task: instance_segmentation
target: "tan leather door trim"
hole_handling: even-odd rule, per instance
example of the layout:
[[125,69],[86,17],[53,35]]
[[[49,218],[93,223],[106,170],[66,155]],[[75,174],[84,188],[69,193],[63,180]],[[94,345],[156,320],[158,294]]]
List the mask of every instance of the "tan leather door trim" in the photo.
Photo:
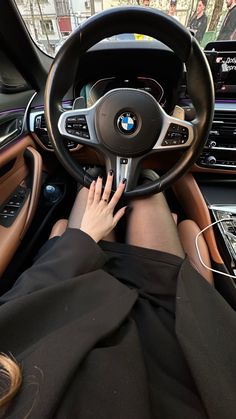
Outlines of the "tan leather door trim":
[[31,170],[27,166],[24,156],[26,149],[32,154],[33,160],[32,187],[30,195],[24,204],[15,220],[11,226],[7,228],[0,225],[0,275],[2,275],[12,258],[19,245],[31,222],[37,206],[40,190],[42,167],[42,160],[40,155],[34,148],[34,144],[31,138],[28,136],[14,144],[12,144],[10,148],[3,151],[0,156],[0,167],[2,167],[13,159],[16,159],[13,167],[4,175],[0,179],[0,204],[5,202],[8,198],[13,193],[17,186],[24,183]]
[[41,184],[42,172],[42,160],[41,156],[33,147],[29,146],[27,149],[33,156],[34,161],[33,170],[33,175],[32,173],[33,180],[29,206],[28,211],[28,213],[24,228],[21,235],[21,239],[22,239],[28,228],[31,222],[37,207],[39,197],[40,193]]
[[[201,192],[194,178],[191,173],[189,173],[174,184],[173,189],[179,201],[187,215],[190,219],[196,222],[198,226],[202,229],[211,224],[211,220],[209,211],[205,201]],[[212,228],[210,228],[204,232],[204,236],[206,241],[212,258],[215,262],[219,264],[223,264],[223,261],[219,252],[215,238],[214,232]]]

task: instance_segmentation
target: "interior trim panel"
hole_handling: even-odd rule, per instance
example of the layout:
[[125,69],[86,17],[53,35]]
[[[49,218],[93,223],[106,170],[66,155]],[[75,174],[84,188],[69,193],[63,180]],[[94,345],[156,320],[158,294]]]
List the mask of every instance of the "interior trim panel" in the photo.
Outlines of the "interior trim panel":
[[[0,251],[1,255],[0,262],[0,277],[7,267],[19,245],[31,222],[37,206],[40,191],[42,168],[42,160],[40,155],[35,148],[34,144],[30,136],[26,137],[18,141],[13,145],[3,151],[0,155],[0,168],[5,167],[8,163],[13,161],[13,165],[11,165],[9,170],[0,177],[0,216],[1,220],[0,225]],[[22,200],[20,199],[19,192],[25,191]]]

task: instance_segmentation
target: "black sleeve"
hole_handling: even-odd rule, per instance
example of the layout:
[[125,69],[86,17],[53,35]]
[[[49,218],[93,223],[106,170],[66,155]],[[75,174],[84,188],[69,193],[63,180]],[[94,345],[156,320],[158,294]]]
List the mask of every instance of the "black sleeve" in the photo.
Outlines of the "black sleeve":
[[199,41],[197,42],[201,42],[201,40],[202,40],[206,30],[207,26],[207,17],[205,16],[203,16],[201,23],[198,30],[197,29],[196,38]]
[[12,288],[7,293],[0,297],[0,305],[13,299],[53,285],[61,281],[102,268],[107,259],[105,254],[92,238],[80,230],[76,229],[68,229],[58,240],[51,249],[45,253],[27,270],[20,276]]

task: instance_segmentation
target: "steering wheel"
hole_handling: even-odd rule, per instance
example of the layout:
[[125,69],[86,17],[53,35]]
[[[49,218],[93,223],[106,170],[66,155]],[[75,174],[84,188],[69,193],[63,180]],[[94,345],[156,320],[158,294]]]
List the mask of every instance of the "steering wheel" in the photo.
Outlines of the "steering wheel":
[[[61,163],[72,176],[83,185],[88,187],[93,180],[73,158],[65,146],[63,139],[66,138],[78,143],[87,145],[100,151],[104,155],[107,170],[114,169],[115,188],[122,178],[127,178],[125,194],[126,198],[153,194],[164,190],[189,170],[199,155],[211,128],[214,108],[214,91],[212,77],[208,63],[197,42],[185,28],[177,21],[157,10],[136,6],[138,7],[120,7],[104,11],[88,19],[70,36],[57,55],[53,63],[48,76],[45,92],[45,114],[49,135],[56,154]],[[75,80],[79,69],[79,64],[81,56],[96,43],[105,38],[122,32],[127,33],[142,33],[158,39],[172,49],[186,66],[187,72],[187,88],[196,112],[196,118],[191,122],[178,119],[167,114],[151,94],[140,90],[128,88],[118,88],[108,92],[89,108],[65,111],[62,107],[62,99]],[[138,166],[142,158],[154,153],[167,152],[173,149],[184,151],[177,163],[166,173],[156,181],[138,186],[134,184]]]

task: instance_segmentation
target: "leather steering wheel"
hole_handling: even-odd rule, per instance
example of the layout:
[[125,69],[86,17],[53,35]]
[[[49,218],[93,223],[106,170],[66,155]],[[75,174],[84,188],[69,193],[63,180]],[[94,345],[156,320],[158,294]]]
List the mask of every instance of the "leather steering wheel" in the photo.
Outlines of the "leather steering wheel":
[[[87,188],[93,180],[73,158],[68,151],[62,138],[70,139],[78,143],[88,145],[97,149],[104,155],[107,170],[114,169],[115,187],[122,178],[127,178],[125,198],[154,194],[167,188],[189,170],[198,157],[209,133],[212,123],[214,107],[214,89],[210,69],[207,61],[197,42],[183,26],[172,18],[157,10],[140,7],[120,7],[99,13],[86,21],[70,36],[57,55],[53,63],[48,76],[45,92],[45,114],[49,135],[56,154],[61,163],[72,176]],[[187,88],[196,112],[196,118],[191,123],[168,115],[154,98],[147,92],[129,88],[120,88],[109,91],[90,108],[66,111],[61,107],[62,99],[70,87],[75,82],[81,56],[96,43],[105,38],[122,32],[127,33],[143,33],[159,40],[172,49],[186,66],[187,72]],[[184,153],[173,167],[158,180],[141,186],[135,186],[135,176],[140,160],[152,153],[166,152],[172,150],[184,149]]]

